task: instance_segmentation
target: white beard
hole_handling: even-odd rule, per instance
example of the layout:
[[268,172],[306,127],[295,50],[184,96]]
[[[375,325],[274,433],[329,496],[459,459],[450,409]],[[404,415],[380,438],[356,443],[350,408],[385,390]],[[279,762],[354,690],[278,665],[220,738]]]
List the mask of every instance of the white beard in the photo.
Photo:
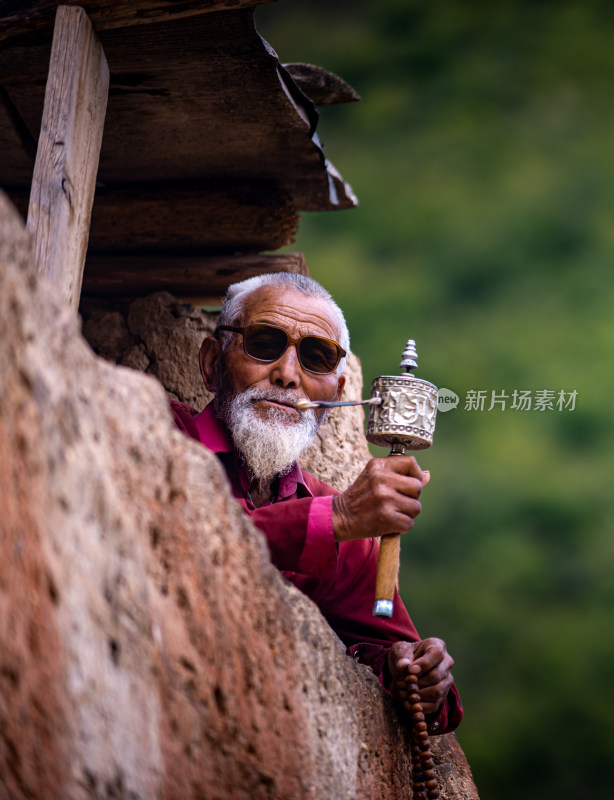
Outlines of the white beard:
[[295,402],[302,397],[291,391],[272,387],[267,389],[257,388],[250,389],[232,398],[228,404],[224,403],[223,417],[229,429],[235,446],[245,459],[252,478],[262,479],[289,472],[293,465],[314,440],[319,424],[312,408],[302,413],[296,422],[290,417],[291,413],[275,408],[268,408],[265,419],[254,409],[254,401],[261,399],[266,399],[285,402]]

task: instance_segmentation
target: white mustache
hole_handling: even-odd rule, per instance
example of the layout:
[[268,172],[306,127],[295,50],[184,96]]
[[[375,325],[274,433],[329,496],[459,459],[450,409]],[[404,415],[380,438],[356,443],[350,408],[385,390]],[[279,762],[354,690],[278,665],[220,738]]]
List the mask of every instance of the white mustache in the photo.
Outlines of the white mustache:
[[274,402],[279,402],[294,406],[296,402],[303,400],[299,393],[289,390],[261,389],[255,388],[250,390],[247,390],[241,395],[247,400],[254,402],[261,400],[266,400]]

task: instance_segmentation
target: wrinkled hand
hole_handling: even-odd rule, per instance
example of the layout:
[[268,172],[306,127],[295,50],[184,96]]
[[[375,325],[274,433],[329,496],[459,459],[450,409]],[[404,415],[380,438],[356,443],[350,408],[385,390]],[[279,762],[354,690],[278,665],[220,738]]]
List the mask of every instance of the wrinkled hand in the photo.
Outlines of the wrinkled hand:
[[435,714],[443,703],[453,683],[451,671],[454,665],[454,661],[447,651],[444,640],[436,638],[428,638],[415,643],[407,642],[395,642],[388,655],[388,666],[392,677],[391,692],[401,700],[405,708],[409,710],[407,685],[404,679],[409,671],[419,675],[419,692],[424,714]]
[[421,509],[419,498],[423,487],[429,480],[429,472],[423,472],[413,456],[395,456],[386,458],[372,458],[352,485],[333,500],[333,525],[336,541],[347,541],[409,531]]

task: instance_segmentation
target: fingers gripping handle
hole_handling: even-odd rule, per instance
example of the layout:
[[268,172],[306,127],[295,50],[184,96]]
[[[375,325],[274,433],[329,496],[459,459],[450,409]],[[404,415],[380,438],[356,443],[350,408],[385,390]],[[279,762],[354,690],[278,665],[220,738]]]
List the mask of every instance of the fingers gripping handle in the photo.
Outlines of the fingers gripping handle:
[[375,601],[373,615],[377,617],[391,617],[393,613],[393,604],[399,569],[400,557],[400,534],[389,534],[381,538],[376,577]]

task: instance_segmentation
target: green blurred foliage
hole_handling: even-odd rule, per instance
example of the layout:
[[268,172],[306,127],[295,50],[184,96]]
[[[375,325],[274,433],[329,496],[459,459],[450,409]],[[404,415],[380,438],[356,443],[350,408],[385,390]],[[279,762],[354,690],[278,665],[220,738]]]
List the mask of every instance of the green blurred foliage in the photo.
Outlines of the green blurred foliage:
[[[483,798],[545,800],[610,795],[614,757],[613,680],[614,549],[612,375],[614,284],[614,5],[608,2],[438,0],[358,0],[351,2],[290,0],[256,10],[257,27],[284,60],[316,63],[338,73],[363,95],[360,103],[321,110],[319,131],[328,155],[361,199],[358,210],[304,214],[295,248],[305,252],[312,275],[327,285],[347,314],[355,352],[362,358],[366,386],[378,374],[395,373],[405,339],[417,339],[422,376],[455,391],[461,399],[458,409],[439,415],[434,447],[419,457],[432,473],[418,524],[404,541],[401,590],[421,633],[445,638],[456,660],[455,674],[467,712],[458,733]],[[575,410],[518,411],[496,406],[490,411],[466,411],[463,403],[470,389],[493,391],[577,390]]]

